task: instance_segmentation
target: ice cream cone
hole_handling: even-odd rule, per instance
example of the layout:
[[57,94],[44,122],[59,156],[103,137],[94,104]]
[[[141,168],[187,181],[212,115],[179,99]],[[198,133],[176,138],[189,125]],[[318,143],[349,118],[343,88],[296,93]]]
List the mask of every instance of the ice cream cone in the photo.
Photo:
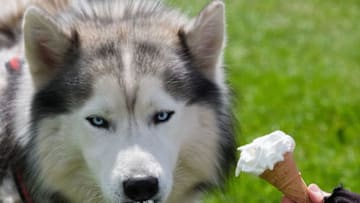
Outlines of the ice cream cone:
[[307,187],[301,176],[299,170],[297,169],[295,161],[294,161],[292,152],[287,152],[284,156],[284,160],[275,164],[274,169],[272,170],[266,169],[260,176],[261,178],[269,182],[279,190],[287,197],[293,201],[297,203],[311,203],[310,199],[309,199],[307,191]]

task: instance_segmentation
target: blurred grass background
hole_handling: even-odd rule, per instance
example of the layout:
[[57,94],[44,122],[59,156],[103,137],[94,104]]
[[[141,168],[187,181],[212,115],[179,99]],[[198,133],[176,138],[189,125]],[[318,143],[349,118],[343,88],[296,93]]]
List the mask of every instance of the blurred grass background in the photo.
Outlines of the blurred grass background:
[[[292,135],[297,143],[295,157],[307,183],[315,182],[325,190],[330,191],[341,182],[348,189],[360,193],[360,44],[360,1],[356,0],[243,0],[225,0],[227,7],[228,41],[225,58],[229,81],[234,93],[234,111],[239,123],[237,132],[239,145],[246,144],[256,137],[280,129]],[[258,178],[248,174],[241,174],[238,178],[232,177],[225,191],[217,191],[207,196],[205,203],[280,202],[282,195],[271,186]],[[170,5],[176,5],[194,16],[209,0],[190,1],[168,0]]]

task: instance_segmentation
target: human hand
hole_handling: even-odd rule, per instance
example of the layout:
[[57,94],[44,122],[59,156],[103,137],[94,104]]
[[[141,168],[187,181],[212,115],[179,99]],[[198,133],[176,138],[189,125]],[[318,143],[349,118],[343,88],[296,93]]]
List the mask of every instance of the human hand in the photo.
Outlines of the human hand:
[[[309,197],[312,202],[313,203],[323,203],[324,201],[324,197],[329,196],[330,196],[330,193],[325,192],[320,189],[316,184],[310,184],[308,187],[308,193]],[[283,197],[281,203],[296,203],[286,197]]]

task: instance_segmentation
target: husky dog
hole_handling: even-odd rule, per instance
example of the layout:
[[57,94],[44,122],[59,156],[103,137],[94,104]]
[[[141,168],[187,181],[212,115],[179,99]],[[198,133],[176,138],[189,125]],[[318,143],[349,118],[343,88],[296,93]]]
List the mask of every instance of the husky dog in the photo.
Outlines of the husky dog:
[[[170,203],[190,203],[198,200],[202,191],[209,187],[221,185],[235,159],[235,144],[230,115],[228,92],[225,82],[222,61],[225,34],[224,3],[218,0],[211,1],[194,19],[189,19],[178,11],[168,8],[158,1],[140,0],[85,0],[72,2],[67,8],[54,10],[34,6],[27,8],[22,18],[21,32],[14,46],[25,47],[19,54],[26,61],[20,72],[10,76],[1,99],[0,130],[0,179],[2,190],[16,183],[24,202],[53,202]],[[0,197],[4,203],[5,197]]]

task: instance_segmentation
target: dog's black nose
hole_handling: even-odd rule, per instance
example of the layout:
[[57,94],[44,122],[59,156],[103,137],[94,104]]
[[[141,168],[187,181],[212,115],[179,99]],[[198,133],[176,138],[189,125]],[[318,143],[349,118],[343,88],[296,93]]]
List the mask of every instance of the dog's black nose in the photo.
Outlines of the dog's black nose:
[[159,189],[158,180],[157,178],[150,176],[148,177],[131,178],[123,182],[123,186],[125,195],[129,198],[134,201],[143,201],[150,200],[157,194]]

